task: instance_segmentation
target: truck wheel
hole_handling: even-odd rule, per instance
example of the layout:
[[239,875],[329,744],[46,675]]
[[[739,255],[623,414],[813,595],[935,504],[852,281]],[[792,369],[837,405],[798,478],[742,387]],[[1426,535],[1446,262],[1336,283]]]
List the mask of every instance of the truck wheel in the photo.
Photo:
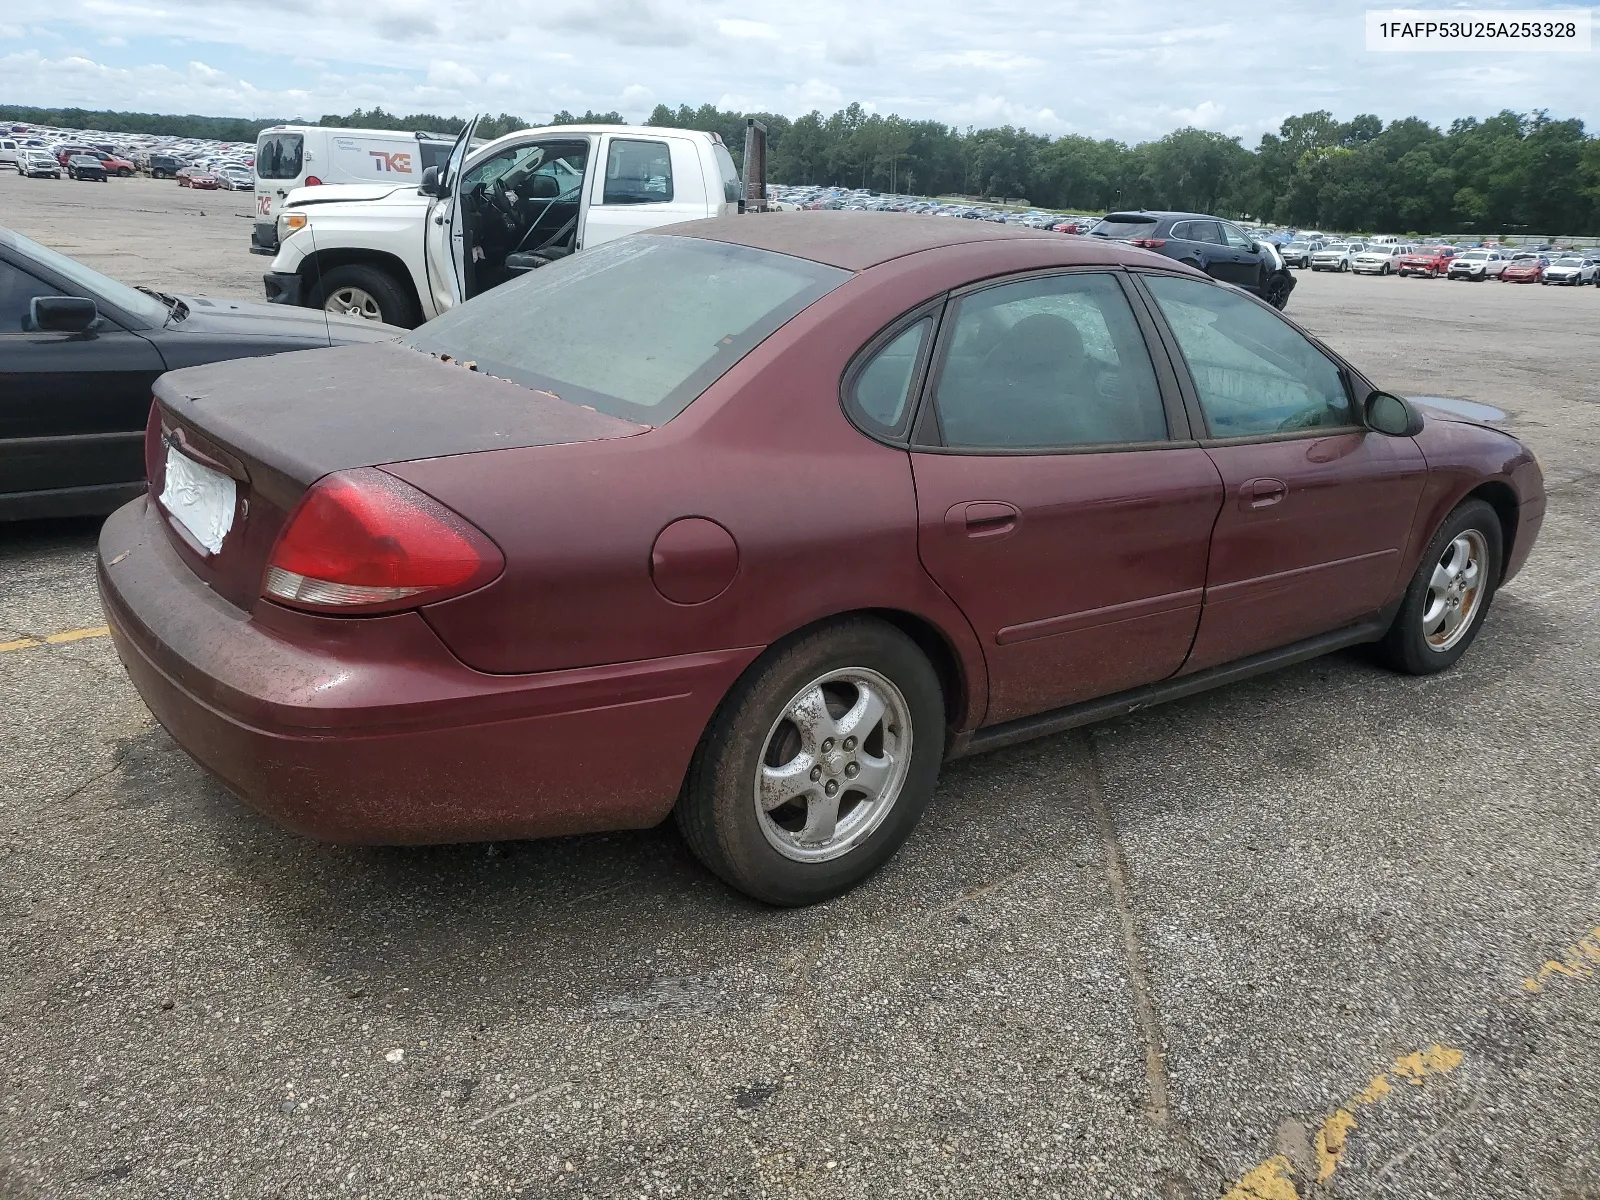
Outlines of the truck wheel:
[[324,273],[309,291],[310,306],[335,314],[352,316],[411,329],[420,323],[413,303],[405,288],[387,271],[370,265],[354,264],[334,268]]

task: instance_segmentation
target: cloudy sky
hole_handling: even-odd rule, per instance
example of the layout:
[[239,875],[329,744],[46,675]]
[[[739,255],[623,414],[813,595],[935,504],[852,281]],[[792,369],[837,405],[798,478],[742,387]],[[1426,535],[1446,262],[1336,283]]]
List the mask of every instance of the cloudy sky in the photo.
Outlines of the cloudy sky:
[[1084,3],[1073,0],[771,0],[763,5],[709,5],[693,0],[41,0],[0,2],[0,102],[263,117],[316,116],[377,104],[397,112],[509,111],[536,122],[559,109],[615,109],[639,119],[660,101],[800,113],[858,100],[872,109],[962,125],[1019,124],[1035,131],[1145,140],[1187,123],[1239,136],[1249,145],[1289,114],[1327,107],[1341,117],[1372,111],[1387,120],[1414,114],[1443,124],[1458,115],[1541,108],[1600,126],[1597,50],[1581,54],[1378,54],[1364,50],[1363,9],[1349,3],[1243,0],[1209,7],[1148,0]]

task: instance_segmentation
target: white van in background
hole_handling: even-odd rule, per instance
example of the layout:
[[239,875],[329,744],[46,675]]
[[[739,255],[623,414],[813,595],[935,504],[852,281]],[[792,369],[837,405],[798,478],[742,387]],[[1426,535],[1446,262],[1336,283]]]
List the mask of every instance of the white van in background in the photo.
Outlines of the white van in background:
[[426,133],[317,126],[277,126],[263,130],[258,137],[255,162],[255,218],[250,251],[271,256],[277,249],[276,219],[282,202],[294,188],[334,184],[420,184],[424,169],[447,162],[454,139]]

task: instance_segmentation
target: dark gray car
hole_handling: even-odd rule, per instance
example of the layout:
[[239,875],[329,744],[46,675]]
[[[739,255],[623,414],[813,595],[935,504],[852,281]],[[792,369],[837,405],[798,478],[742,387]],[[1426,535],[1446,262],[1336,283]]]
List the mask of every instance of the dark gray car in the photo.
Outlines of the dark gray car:
[[1121,240],[1191,265],[1218,279],[1233,284],[1253,293],[1279,310],[1284,309],[1296,282],[1272,247],[1251,237],[1233,223],[1211,215],[1183,212],[1139,210],[1109,213],[1090,232],[1090,236]]

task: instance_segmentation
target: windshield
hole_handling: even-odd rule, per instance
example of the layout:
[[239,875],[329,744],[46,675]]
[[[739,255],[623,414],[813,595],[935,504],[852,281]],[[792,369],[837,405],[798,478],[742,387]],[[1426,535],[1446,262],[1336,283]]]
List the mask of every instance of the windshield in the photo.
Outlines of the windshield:
[[419,328],[405,343],[415,349],[477,363],[477,369],[619,417],[655,426],[667,422],[784,323],[851,277],[849,272],[781,254],[697,238],[653,235],[623,238],[558,261],[475,298]]
[[1557,265],[1580,267],[1585,265],[1585,259],[1578,257],[1569,257],[1563,257],[1557,260]]
[[257,149],[256,166],[258,177],[265,179],[297,179],[303,171],[303,137],[299,134],[270,134],[261,136]]
[[1334,243],[1324,247],[1324,252],[1334,252],[1346,250],[1350,248],[1348,244],[1344,243]]
[[1486,261],[1489,257],[1488,252],[1482,251],[1471,251],[1459,257],[1464,261]]
[[168,308],[163,302],[111,278],[13,231],[8,235],[23,256],[31,259],[45,269],[67,280],[72,287],[91,298],[102,299],[154,325],[163,325],[168,317]]
[[1157,223],[1157,218],[1126,214],[1113,214],[1100,221],[1090,232],[1095,236],[1116,239],[1147,236]]

